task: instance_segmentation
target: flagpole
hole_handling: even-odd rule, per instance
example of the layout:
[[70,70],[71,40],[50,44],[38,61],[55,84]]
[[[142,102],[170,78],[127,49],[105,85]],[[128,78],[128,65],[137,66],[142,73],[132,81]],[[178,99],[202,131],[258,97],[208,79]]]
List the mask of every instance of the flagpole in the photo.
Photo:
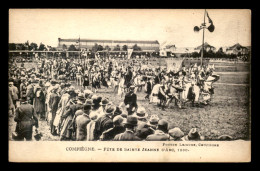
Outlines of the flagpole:
[[202,45],[201,58],[201,66],[202,68],[202,64],[204,49],[204,38],[205,26],[205,22],[206,8],[204,12],[204,17],[203,28],[203,32]]

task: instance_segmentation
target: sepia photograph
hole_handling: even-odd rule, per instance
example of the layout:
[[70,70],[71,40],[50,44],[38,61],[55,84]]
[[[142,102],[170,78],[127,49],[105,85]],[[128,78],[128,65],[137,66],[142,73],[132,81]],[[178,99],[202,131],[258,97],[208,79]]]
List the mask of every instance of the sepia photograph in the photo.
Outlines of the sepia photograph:
[[9,9],[8,105],[9,161],[14,162],[250,162],[251,158],[251,10],[247,9]]

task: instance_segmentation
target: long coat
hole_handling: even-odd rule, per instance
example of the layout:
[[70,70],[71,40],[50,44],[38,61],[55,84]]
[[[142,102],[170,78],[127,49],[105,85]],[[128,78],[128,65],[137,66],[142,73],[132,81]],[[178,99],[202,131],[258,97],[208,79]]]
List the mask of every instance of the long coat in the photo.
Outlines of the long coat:
[[32,134],[33,120],[35,121],[35,126],[38,127],[38,120],[35,116],[34,114],[34,110],[33,106],[27,103],[22,104],[18,107],[17,107],[15,115],[14,121],[17,122],[17,127],[16,132],[17,130],[18,134],[23,134],[27,132],[30,134]]
[[36,114],[39,113],[45,113],[45,97],[43,92],[40,88],[40,90],[37,90],[35,93],[34,109]]
[[87,132],[87,125],[90,121],[90,120],[87,114],[83,113],[85,114],[80,115],[76,117],[76,139],[77,141],[81,141],[86,140]]

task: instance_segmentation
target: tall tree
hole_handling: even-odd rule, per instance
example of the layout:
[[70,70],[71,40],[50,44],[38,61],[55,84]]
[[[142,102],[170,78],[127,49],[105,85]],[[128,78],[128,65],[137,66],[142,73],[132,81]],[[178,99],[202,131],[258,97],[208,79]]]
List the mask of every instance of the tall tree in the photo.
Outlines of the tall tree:
[[62,46],[63,51],[64,50],[68,49],[67,48],[67,47],[64,43]]
[[124,45],[122,48],[123,51],[127,51],[128,47],[127,45]]
[[98,51],[98,44],[96,42],[95,44],[92,48],[92,52],[94,52],[94,53]]
[[120,46],[118,45],[116,45],[113,50],[116,51],[120,51]]
[[37,44],[32,42],[29,47],[29,50],[37,50],[38,46]]
[[112,49],[108,46],[109,45],[105,46],[105,50],[111,51],[110,50]]
[[97,51],[98,50],[99,51],[103,51],[103,46],[102,45],[98,45]]
[[133,50],[136,51],[141,51],[141,47],[139,47],[136,43],[133,47]]
[[42,51],[46,50],[46,49],[45,45],[41,43],[39,47],[39,50]]
[[9,50],[16,50],[16,46],[15,43],[9,43]]
[[69,46],[68,51],[76,51],[77,50],[75,46],[73,44]]

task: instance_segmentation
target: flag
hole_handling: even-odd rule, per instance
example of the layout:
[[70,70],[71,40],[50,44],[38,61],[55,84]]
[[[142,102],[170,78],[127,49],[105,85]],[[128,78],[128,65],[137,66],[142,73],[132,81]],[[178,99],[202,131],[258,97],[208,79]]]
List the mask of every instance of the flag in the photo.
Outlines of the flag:
[[212,24],[213,24],[213,22],[209,16],[208,12],[207,11],[208,22]]
[[130,59],[131,55],[132,55],[133,49],[128,49],[130,48],[127,49],[128,53],[127,51],[128,55],[128,59]]

